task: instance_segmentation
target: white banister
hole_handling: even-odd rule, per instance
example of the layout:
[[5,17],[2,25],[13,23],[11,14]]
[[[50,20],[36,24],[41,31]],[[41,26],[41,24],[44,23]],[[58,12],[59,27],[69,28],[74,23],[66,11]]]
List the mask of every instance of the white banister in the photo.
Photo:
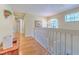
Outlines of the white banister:
[[35,37],[40,44],[47,49],[48,49],[48,50],[50,54],[61,55],[75,55],[73,54],[78,55],[79,53],[79,45],[78,47],[79,43],[79,31],[77,30],[73,30],[59,29],[45,28],[36,28],[34,32],[35,32]]

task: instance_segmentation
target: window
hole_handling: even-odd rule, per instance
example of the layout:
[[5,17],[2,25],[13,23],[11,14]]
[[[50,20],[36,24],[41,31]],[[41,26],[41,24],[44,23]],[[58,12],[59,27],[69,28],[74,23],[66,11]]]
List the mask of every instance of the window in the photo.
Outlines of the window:
[[75,13],[69,14],[65,16],[65,20],[66,22],[70,22],[79,21],[79,12]]
[[58,28],[58,20],[56,19],[52,19],[48,21],[48,28]]

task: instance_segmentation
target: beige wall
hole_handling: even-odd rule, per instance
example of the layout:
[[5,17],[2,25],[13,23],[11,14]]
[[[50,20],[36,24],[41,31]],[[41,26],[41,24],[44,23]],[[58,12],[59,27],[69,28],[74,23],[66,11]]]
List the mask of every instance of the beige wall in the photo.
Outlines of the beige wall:
[[[40,21],[44,22],[46,19],[44,17],[36,16],[30,14],[26,14],[24,18],[25,26],[25,32],[26,36],[33,36],[34,34],[34,27],[35,29],[34,25],[35,27],[34,21],[36,20],[40,20]],[[42,21],[42,20],[43,20],[44,21]],[[45,23],[43,23],[43,24],[44,24]]]
[[79,8],[75,8],[75,9],[68,10],[58,14],[53,16],[49,17],[49,19],[53,18],[57,18],[59,22],[59,28],[65,29],[78,30],[79,30],[79,22],[71,23],[69,23],[65,22],[64,17],[65,15],[70,13],[79,12]]

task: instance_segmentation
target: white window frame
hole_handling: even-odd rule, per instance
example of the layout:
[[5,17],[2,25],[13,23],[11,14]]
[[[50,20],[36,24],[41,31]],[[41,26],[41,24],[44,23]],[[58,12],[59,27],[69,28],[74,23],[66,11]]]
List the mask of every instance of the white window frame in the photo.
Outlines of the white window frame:
[[65,22],[79,22],[79,12],[75,12],[77,13],[73,13],[65,15]]
[[[51,19],[48,21],[48,28],[58,28],[58,19],[56,19],[54,18],[54,19]],[[57,22],[57,25],[56,25]],[[56,23],[55,22],[56,22]],[[55,23],[55,24],[54,23]]]

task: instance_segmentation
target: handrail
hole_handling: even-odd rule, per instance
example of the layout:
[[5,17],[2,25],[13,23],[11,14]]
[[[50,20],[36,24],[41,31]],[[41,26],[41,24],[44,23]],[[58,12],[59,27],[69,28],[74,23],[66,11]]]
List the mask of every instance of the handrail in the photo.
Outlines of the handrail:
[[71,54],[69,55],[74,54],[79,54],[78,50],[79,51],[78,43],[79,45],[79,30],[73,30],[63,29],[59,29],[45,28],[35,28],[34,33],[36,34],[34,34],[36,39],[37,39],[38,42],[46,48],[48,49],[51,54],[62,55],[63,54],[68,55]]

